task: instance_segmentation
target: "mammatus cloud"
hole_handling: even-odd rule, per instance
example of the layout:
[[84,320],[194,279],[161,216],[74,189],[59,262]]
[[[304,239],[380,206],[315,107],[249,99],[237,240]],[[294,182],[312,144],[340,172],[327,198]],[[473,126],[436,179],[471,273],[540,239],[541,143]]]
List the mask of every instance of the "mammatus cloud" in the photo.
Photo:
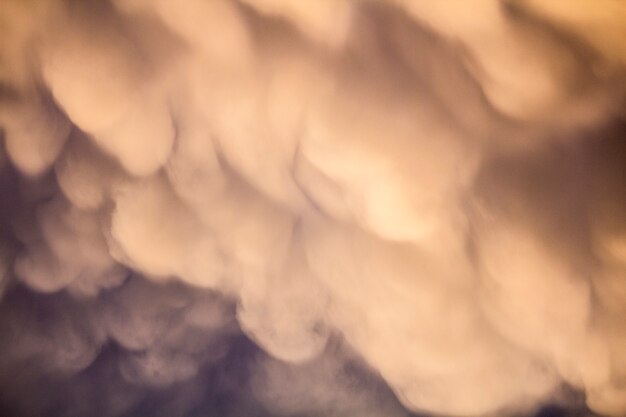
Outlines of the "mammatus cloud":
[[10,416],[326,416],[395,417],[415,415],[485,416],[568,415],[625,416],[626,410],[626,4],[619,0],[446,0],[183,0],[4,0],[0,5],[0,356],[0,410]]

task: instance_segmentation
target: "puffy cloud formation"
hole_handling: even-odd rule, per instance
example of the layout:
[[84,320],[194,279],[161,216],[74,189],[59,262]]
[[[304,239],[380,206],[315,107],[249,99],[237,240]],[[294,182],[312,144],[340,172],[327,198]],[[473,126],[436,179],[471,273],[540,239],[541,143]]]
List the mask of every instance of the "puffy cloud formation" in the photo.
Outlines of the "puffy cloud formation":
[[477,416],[570,415],[624,416],[626,409],[626,4],[620,0],[444,0],[185,0],[3,0],[0,11],[0,412],[13,416],[334,416],[397,417],[415,415]]

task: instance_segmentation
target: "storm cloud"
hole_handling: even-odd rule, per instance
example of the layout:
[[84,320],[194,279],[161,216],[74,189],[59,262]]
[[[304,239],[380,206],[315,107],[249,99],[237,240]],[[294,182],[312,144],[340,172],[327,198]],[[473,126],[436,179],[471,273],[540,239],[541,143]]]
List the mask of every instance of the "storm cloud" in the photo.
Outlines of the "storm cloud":
[[626,3],[619,0],[315,0],[0,0],[0,414],[8,416],[401,417],[418,416],[624,416],[626,412]]

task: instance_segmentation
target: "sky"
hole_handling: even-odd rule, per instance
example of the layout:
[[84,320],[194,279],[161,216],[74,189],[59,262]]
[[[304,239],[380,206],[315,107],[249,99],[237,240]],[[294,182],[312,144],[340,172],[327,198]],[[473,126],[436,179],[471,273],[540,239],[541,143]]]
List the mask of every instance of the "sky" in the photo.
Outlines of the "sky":
[[0,415],[12,417],[481,417],[617,417],[626,415],[626,5],[622,0],[184,0],[0,0]]

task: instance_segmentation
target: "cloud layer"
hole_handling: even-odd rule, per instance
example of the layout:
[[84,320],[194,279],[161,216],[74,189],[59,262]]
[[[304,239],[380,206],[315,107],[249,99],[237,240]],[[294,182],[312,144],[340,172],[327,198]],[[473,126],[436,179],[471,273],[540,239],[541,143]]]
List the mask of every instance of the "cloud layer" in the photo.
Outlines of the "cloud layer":
[[626,5],[619,0],[535,1],[299,0],[50,0],[4,0],[0,8],[0,293],[0,407],[15,416],[271,416],[287,416],[532,415],[548,404],[578,415],[622,416],[626,411],[626,123]]

